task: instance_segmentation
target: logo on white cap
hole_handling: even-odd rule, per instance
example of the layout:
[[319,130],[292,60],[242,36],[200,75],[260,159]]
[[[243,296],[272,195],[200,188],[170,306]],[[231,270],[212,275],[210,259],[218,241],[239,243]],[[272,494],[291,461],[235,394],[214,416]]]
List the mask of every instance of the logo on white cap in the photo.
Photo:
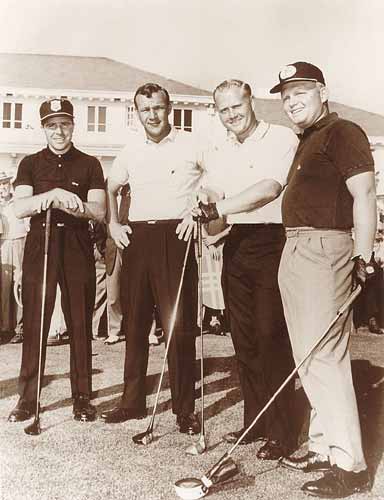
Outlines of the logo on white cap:
[[297,71],[296,67],[292,65],[287,65],[289,66],[285,66],[280,72],[279,75],[281,80],[283,80],[289,78],[290,78],[295,75],[296,71]]
[[53,112],[57,112],[61,110],[61,101],[57,99],[56,100],[52,100],[50,103],[50,107]]

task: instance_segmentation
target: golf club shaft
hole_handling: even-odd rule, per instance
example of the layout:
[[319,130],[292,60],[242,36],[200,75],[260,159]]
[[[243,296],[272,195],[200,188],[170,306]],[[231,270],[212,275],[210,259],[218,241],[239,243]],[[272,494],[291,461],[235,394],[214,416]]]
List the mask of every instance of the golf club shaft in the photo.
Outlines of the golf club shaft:
[[203,438],[205,436],[204,407],[204,351],[203,328],[203,306],[202,263],[202,247],[203,243],[202,238],[202,226],[201,217],[197,221],[197,230],[198,262],[198,305],[199,317],[200,339],[200,375],[201,397],[201,431],[200,433]]
[[210,470],[205,476],[209,479],[212,477],[222,464],[234,451],[242,440],[254,426],[261,417],[271,405],[276,398],[282,391],[302,366],[313,353],[314,351],[325,338],[328,334],[330,330],[338,320],[351,305],[360,293],[362,288],[359,284],[356,289],[352,292],[348,298],[339,309],[335,317],[331,322],[325,331],[318,340],[316,340],[300,362],[292,371],[277,390],[267,403],[260,411],[249,426],[244,431],[242,434],[233,445],[219,460]]
[[181,293],[183,281],[190,248],[192,238],[192,234],[189,238],[186,248],[184,260],[180,279],[174,308],[171,318],[169,332],[161,372],[153,410],[150,422],[148,427],[147,432],[152,432],[157,408],[158,401],[163,379],[167,357],[170,345],[172,338],[177,316],[177,312],[180,300]]
[[47,277],[48,259],[48,254],[50,234],[51,222],[51,208],[48,208],[46,215],[45,230],[44,253],[43,275],[42,294],[41,314],[40,325],[39,352],[38,376],[37,383],[36,408],[35,420],[38,422],[39,418],[40,398],[41,382],[42,356],[43,344],[44,314],[45,310],[46,294]]

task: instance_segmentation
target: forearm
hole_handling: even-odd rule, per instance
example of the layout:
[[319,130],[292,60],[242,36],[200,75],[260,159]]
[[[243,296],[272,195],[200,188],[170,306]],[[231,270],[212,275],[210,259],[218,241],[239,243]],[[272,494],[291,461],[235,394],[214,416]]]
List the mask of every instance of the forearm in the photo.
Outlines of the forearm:
[[77,218],[90,220],[94,220],[98,222],[103,222],[105,218],[106,212],[105,206],[102,203],[93,201],[83,202],[84,211],[77,210],[75,211],[68,209],[54,203],[53,207],[61,210]]
[[278,197],[282,189],[281,185],[277,182],[273,180],[263,180],[234,196],[216,202],[217,209],[220,215],[224,216],[237,213],[248,212],[261,207]]
[[372,190],[365,194],[365,196],[361,196],[354,198],[353,210],[354,230],[354,249],[353,256],[361,255],[366,262],[369,261],[372,253],[376,230],[377,223],[376,202],[375,192]]
[[107,192],[107,205],[106,220],[108,224],[115,223],[119,222],[118,221],[118,209],[117,196],[117,192],[108,189]]
[[22,219],[26,217],[31,217],[35,215],[41,211],[41,206],[42,202],[48,195],[53,193],[53,189],[52,191],[35,195],[17,198],[14,199],[14,211],[17,218]]

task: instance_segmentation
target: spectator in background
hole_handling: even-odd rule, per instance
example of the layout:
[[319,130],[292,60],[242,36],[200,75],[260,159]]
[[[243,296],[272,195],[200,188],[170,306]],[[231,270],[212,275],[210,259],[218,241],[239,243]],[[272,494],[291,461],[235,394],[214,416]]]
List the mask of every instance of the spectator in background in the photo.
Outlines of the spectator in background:
[[16,299],[17,288],[21,281],[22,264],[27,226],[26,219],[19,220],[14,213],[14,204],[11,183],[11,176],[4,172],[0,172],[0,267],[1,265],[0,298],[1,303],[0,330],[1,334],[11,332],[15,334],[10,343],[19,343],[23,341],[22,306]]
[[[106,269],[107,305],[108,336],[104,342],[107,345],[112,345],[124,339],[124,334],[122,326],[122,314],[120,302],[120,277],[122,261],[122,251],[115,244],[112,238],[108,236],[106,243],[105,257]],[[119,204],[118,219],[121,224],[127,224],[128,220],[128,215],[130,203],[130,191],[129,184],[122,186],[120,191]]]

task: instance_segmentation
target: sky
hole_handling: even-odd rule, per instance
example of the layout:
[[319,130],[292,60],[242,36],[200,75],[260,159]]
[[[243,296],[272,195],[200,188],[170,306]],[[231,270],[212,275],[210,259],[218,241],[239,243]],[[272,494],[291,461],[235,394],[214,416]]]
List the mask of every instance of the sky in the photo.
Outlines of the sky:
[[250,83],[256,96],[267,97],[269,89],[277,82],[279,70],[285,65],[300,60],[312,62],[323,70],[333,100],[379,113],[384,115],[384,0],[103,0],[1,0],[0,52],[10,52],[97,56],[107,57],[193,85],[210,90],[226,78],[240,78]]

